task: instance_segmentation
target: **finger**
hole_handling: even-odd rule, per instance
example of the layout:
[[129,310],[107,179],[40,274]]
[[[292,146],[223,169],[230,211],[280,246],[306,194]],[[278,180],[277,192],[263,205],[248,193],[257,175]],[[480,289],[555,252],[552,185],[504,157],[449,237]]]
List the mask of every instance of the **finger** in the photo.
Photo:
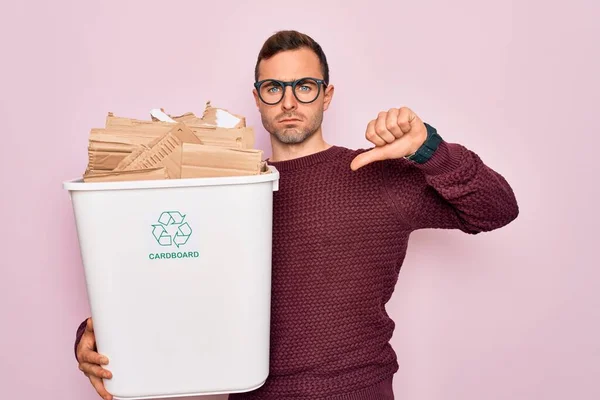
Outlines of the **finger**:
[[383,147],[377,147],[362,153],[355,157],[351,163],[351,170],[355,171],[371,163],[376,161],[380,161],[386,159],[385,154],[386,153]]
[[88,318],[87,320],[86,327],[86,331],[89,332],[93,333],[93,323],[92,318]]
[[397,123],[400,128],[404,134],[408,133],[411,129],[411,122],[415,119],[415,115],[410,109],[406,107],[402,107],[399,112]]
[[373,121],[370,121],[367,127],[366,134],[365,133],[366,138],[376,146],[382,146],[386,144],[386,142],[380,137],[376,134],[375,130],[375,126],[376,120],[371,120]]
[[381,112],[378,117],[375,124],[375,130],[376,134],[384,140],[388,144],[393,142],[397,138],[387,129],[386,124],[387,113]]
[[90,376],[89,378],[93,386],[97,392],[103,399],[108,400],[112,400],[112,396],[106,389],[101,379],[97,377],[93,376]]
[[112,372],[103,368],[98,365],[84,362],[79,365],[80,370],[89,376],[94,376],[99,378],[110,379],[112,378]]
[[92,364],[101,365],[107,365],[108,363],[108,359],[104,356],[99,354],[99,353],[92,351],[83,351],[82,354],[81,361],[83,362],[87,362]]
[[108,360],[106,356],[104,356],[93,350],[88,346],[81,351],[79,359],[82,362],[86,362],[99,365],[104,365],[108,364]]
[[392,108],[387,113],[386,119],[385,123],[387,130],[393,134],[395,138],[399,138],[404,134],[398,124],[398,119],[400,110]]

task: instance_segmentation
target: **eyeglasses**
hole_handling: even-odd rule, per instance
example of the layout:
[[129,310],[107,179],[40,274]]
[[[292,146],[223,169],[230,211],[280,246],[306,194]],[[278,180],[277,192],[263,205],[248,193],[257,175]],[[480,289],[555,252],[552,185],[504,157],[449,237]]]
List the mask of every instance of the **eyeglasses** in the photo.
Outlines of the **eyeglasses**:
[[286,87],[291,85],[293,94],[298,101],[305,104],[314,102],[319,97],[322,86],[327,88],[327,84],[324,80],[307,77],[288,82],[270,79],[255,82],[254,85],[257,90],[260,99],[265,103],[269,105],[274,105],[279,103],[284,97]]

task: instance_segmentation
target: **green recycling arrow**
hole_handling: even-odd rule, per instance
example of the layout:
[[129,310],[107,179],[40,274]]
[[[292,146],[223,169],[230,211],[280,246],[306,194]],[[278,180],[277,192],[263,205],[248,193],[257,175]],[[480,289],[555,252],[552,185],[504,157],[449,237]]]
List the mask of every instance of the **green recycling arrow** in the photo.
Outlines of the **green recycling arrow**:
[[[152,224],[153,231],[152,232],[155,239],[162,246],[170,246],[174,244],[178,247],[187,243],[192,233],[192,230],[188,223],[184,222],[186,214],[182,214],[178,211],[164,211],[158,219],[159,224]],[[178,227],[174,235],[170,235],[169,231],[173,232],[174,227]],[[169,230],[165,227],[173,227],[173,229],[169,228]]]

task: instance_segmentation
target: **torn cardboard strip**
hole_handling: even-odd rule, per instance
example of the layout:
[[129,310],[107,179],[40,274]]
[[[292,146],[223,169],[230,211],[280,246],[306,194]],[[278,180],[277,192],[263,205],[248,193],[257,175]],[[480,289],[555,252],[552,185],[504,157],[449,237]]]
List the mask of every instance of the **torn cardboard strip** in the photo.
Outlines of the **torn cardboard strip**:
[[109,112],[106,118],[105,124],[106,128],[116,127],[135,128],[148,129],[148,127],[153,127],[149,129],[162,126],[167,128],[172,127],[172,123],[152,120],[141,120],[115,116],[113,112]]
[[227,128],[239,128],[246,127],[246,122],[244,117],[239,115],[234,114],[225,109],[214,107],[208,101],[206,105],[202,118],[204,122],[214,125],[218,127]]
[[197,117],[193,112],[188,112],[178,116],[167,115],[168,118],[179,122],[183,122],[189,125],[201,127],[204,126],[208,127],[231,128],[246,128],[246,122],[245,117],[234,114],[225,109],[221,108],[213,107],[209,100],[206,104],[202,117]]
[[146,169],[141,170],[121,171],[114,171],[98,173],[94,173],[84,176],[84,182],[102,182],[125,181],[155,180],[169,179],[166,168],[162,167],[158,168]]

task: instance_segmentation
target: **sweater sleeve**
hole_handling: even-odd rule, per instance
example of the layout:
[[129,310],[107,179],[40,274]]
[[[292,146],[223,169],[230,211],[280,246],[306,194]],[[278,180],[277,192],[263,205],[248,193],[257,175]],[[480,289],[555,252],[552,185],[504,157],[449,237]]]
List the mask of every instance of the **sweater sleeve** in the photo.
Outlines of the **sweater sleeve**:
[[493,230],[505,226],[517,217],[519,210],[513,190],[503,177],[484,163],[477,154],[461,145],[442,141],[432,157],[422,165],[405,159],[389,160],[383,165],[383,181],[396,212],[401,220],[408,224],[414,229],[436,228],[447,229],[457,229],[472,234]]
[[80,341],[85,331],[87,323],[87,317],[79,326],[76,332],[76,334],[74,346],[75,357],[77,361],[79,361],[77,357],[77,348]]

